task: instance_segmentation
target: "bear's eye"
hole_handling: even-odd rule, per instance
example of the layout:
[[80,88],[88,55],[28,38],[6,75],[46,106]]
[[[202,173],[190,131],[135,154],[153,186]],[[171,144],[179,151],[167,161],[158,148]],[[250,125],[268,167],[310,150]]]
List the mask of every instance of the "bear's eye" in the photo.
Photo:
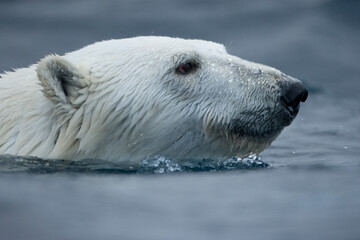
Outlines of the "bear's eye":
[[195,66],[197,65],[191,62],[186,62],[188,63],[184,63],[180,65],[176,68],[176,72],[183,75],[186,75],[190,73],[195,70],[197,66]]

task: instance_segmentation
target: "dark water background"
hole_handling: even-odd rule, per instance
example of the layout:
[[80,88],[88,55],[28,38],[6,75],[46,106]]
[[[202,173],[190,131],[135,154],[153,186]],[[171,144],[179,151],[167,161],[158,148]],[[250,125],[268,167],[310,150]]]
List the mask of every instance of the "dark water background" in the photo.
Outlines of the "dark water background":
[[[170,163],[172,174],[153,174],[160,169],[158,165],[146,166],[142,174],[119,170],[116,165],[102,162],[62,162],[54,163],[39,159],[24,159],[7,156],[0,156],[0,239],[62,239],[180,239],[360,239],[360,9],[360,0],[262,0],[242,1],[184,0],[166,1],[124,0],[120,1],[70,0],[66,1],[34,0],[0,0],[0,70],[29,66],[49,53],[63,54],[99,40],[147,35],[165,35],[177,37],[205,39],[223,43],[231,54],[275,67],[290,75],[302,79],[310,88],[309,100],[303,105],[297,118],[269,148],[261,154],[262,161],[271,164],[271,168],[261,163],[247,162],[230,170],[231,166],[179,171],[178,165]],[[165,170],[169,170],[168,162],[162,162]]]

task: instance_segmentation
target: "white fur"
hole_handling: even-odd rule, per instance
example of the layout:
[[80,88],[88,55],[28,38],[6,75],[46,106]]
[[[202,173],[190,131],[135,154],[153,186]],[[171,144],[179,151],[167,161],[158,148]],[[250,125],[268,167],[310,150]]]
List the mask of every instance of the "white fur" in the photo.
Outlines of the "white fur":
[[[272,119],[277,115],[279,88],[276,83],[286,76],[277,70],[266,66],[249,62],[228,54],[222,45],[200,40],[187,40],[163,37],[140,37],[127,39],[105,41],[90,45],[61,57],[56,55],[48,56],[35,65],[2,74],[0,80],[0,154],[10,154],[59,159],[82,159],[86,158],[136,162],[146,157],[161,154],[173,158],[215,158],[224,159],[234,155],[245,156],[252,152],[258,153],[265,149],[280,132],[284,126],[275,126],[278,121]],[[227,127],[231,125],[232,119],[239,119],[248,128],[260,133],[265,132],[263,136],[241,136],[228,131]],[[190,59],[197,59],[202,66],[194,73],[184,76],[175,73],[176,66]],[[277,129],[270,137],[265,134],[272,128]]]

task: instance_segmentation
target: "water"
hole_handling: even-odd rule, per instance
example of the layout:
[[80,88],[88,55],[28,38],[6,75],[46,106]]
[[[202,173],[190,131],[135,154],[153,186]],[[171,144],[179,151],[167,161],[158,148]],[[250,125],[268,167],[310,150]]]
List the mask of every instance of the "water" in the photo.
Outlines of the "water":
[[360,239],[360,94],[360,55],[360,36],[359,1],[322,0],[290,1],[276,0],[230,1],[164,1],[114,1],[77,0],[73,1],[2,1],[0,5],[0,70],[10,70],[15,67],[24,67],[37,61],[46,54],[68,52],[98,40],[153,34],[205,39],[224,43],[231,54],[278,68],[290,75],[302,79],[310,88],[309,100],[302,105],[298,117],[260,157],[241,160],[231,159],[224,164],[209,160],[180,163],[162,156],[144,160],[140,166],[124,166],[100,160],[75,162],[4,156],[0,156],[0,239],[62,239],[266,239]]
[[136,174],[143,174],[147,173],[152,174],[157,174],[181,172],[200,172],[232,170],[248,169],[267,168],[271,167],[271,165],[261,161],[261,157],[254,155],[242,159],[235,157],[230,158],[224,161],[219,161],[210,159],[196,160],[191,160],[183,161],[172,159],[159,155],[152,158],[147,158],[142,160],[139,165],[125,165],[121,163],[116,163],[108,161],[102,160],[87,159],[79,161],[63,160],[56,161],[38,158],[36,157],[25,157],[6,155],[2,155],[0,159],[0,173],[33,173],[37,174],[52,173],[113,173]]

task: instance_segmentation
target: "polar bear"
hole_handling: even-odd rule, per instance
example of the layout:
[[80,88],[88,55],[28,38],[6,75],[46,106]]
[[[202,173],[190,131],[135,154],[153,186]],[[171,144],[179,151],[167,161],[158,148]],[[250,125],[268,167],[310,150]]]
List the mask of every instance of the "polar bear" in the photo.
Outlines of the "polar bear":
[[3,73],[0,79],[0,154],[7,154],[55,159],[101,159],[105,160],[138,162],[142,159],[160,154],[173,159],[226,159],[233,156],[243,157],[252,153],[257,154],[266,149],[280,133],[284,127],[290,124],[299,111],[299,103],[307,99],[307,90],[301,82],[271,67],[247,61],[229,54],[223,45],[208,41],[149,36],[99,42],[62,56],[54,55],[47,56],[38,63],[29,67]]

